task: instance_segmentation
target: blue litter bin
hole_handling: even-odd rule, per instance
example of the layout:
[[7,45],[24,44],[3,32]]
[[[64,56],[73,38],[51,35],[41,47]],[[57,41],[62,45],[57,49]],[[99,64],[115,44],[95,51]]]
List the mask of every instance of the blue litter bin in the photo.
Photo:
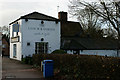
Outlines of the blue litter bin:
[[53,75],[53,60],[43,60],[43,77],[52,77]]

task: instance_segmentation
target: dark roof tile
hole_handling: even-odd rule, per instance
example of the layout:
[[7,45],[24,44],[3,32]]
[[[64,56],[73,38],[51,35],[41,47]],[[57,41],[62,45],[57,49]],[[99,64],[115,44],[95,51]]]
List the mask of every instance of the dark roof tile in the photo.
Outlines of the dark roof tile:
[[30,19],[41,20],[45,20],[54,21],[58,20],[58,19],[44,14],[36,12],[31,12],[33,13],[30,13],[26,15],[22,16],[18,19],[10,23],[11,24],[21,19]]
[[[72,49],[87,50],[113,50],[118,49],[118,43],[117,45],[118,41],[117,40],[107,39],[99,39],[85,38],[74,38],[76,37],[67,38],[63,37],[65,38],[62,38],[62,42],[64,42],[64,45],[60,46],[64,49]],[[71,43],[65,43],[66,40],[74,41]],[[66,45],[69,45],[69,47],[67,46],[66,48]]]
[[49,20],[57,20],[57,18],[52,17],[41,13],[35,12],[28,14],[20,17],[23,19],[27,19],[25,18],[30,19],[36,19]]
[[80,35],[83,31],[83,30],[79,22],[77,22],[65,21],[66,22],[61,22],[61,33],[62,37],[67,36],[79,36],[79,33]]

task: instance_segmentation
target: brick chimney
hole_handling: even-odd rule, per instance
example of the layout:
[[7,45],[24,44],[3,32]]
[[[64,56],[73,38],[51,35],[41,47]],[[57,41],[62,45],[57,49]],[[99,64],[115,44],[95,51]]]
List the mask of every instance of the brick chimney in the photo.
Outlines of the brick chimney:
[[62,12],[64,11],[60,12],[59,11],[58,16],[59,20],[63,21],[67,21],[67,12]]

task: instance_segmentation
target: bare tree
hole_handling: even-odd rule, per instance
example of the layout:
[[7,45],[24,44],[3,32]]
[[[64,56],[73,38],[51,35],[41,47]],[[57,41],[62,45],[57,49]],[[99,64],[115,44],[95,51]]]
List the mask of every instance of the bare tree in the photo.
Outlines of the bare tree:
[[[83,12],[84,15],[84,12],[80,10],[83,8],[84,10],[86,7],[90,9],[90,13],[91,12],[95,14],[95,18],[98,19],[99,16],[99,21],[102,21],[100,22],[106,24],[110,24],[109,28],[110,27],[113,27],[118,33],[119,36],[120,34],[119,27],[120,23],[119,25],[120,19],[120,4],[119,6],[120,2],[115,2],[114,0],[110,0],[106,2],[104,0],[100,0],[100,2],[91,2],[93,3],[84,2],[80,0],[72,0],[74,1],[70,1],[71,4],[73,4],[69,6],[70,10],[69,11],[71,14],[75,16],[75,15],[79,17],[81,14],[78,12]],[[82,19],[81,16],[80,18]]]
[[77,16],[77,18],[80,22],[81,26],[82,24],[83,29],[87,29],[93,27],[99,27],[102,25],[100,24],[99,23],[99,18],[98,20],[99,16],[94,13],[90,7],[86,6],[82,7],[84,6],[78,5],[80,4],[73,2],[75,1],[71,2],[73,1],[69,2],[72,4],[75,4],[71,6],[70,4],[69,7],[69,13],[73,15],[73,16]]
[[103,31],[103,35],[105,38],[116,39],[117,39],[117,33],[114,29],[110,28],[104,28],[102,29]]
[[9,30],[8,26],[2,26],[4,27],[0,27],[0,33],[1,31],[4,35],[5,34],[9,36]]
[[105,1],[107,0],[99,0],[99,2],[93,2],[91,3],[79,0],[73,0],[69,2],[73,5],[70,5],[71,9],[74,9],[75,12],[71,12],[74,13],[75,16],[81,9],[81,7],[83,8],[88,7],[91,11],[93,13],[99,17],[99,22],[100,20],[101,24],[105,24],[107,26],[111,28],[112,27],[115,31],[116,29],[116,31],[118,35],[117,38],[118,36],[118,49],[120,49],[120,1],[110,0]]
[[94,13],[91,8],[87,7],[88,6],[82,7],[81,5],[81,7],[77,4],[78,3],[74,4],[74,2],[72,3],[72,2],[70,3],[76,5],[75,6],[71,6],[70,4],[69,9],[69,13],[73,15],[73,16],[77,16],[77,18],[80,22],[81,26],[83,27],[84,33],[84,34],[80,36],[82,37],[87,37],[98,38],[102,38],[103,36],[103,31],[101,29],[101,25],[103,24],[100,24],[99,17],[99,16]]

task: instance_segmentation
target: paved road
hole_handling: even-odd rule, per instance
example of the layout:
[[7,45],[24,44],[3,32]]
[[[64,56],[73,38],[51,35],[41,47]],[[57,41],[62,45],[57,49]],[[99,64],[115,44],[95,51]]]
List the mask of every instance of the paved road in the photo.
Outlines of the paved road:
[[32,66],[23,64],[18,61],[14,60],[12,60],[8,58],[3,57],[2,60],[2,78],[10,78],[8,79],[13,78],[27,78],[25,79],[30,78],[28,79],[33,78],[44,78],[42,76],[42,72],[38,71],[40,70],[34,69],[33,70]]

